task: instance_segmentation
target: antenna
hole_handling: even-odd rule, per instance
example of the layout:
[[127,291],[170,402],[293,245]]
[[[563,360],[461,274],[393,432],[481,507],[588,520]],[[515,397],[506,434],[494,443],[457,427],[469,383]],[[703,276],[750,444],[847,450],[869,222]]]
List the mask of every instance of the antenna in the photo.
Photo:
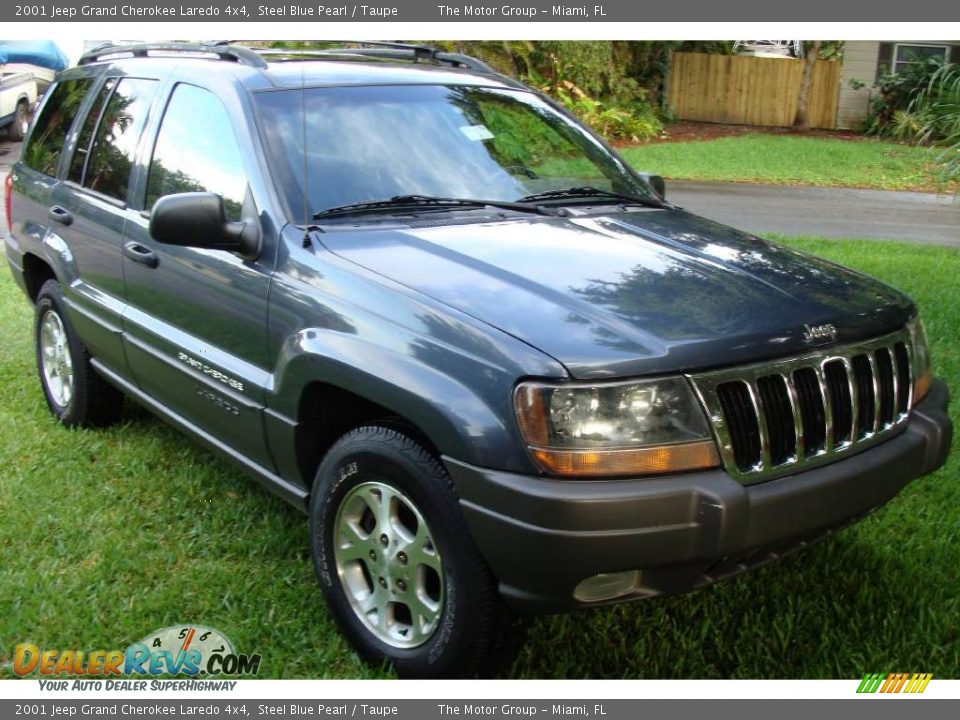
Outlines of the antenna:
[[306,120],[305,75],[304,68],[301,64],[300,68],[301,72],[301,120],[303,171],[302,181],[303,185],[304,236],[302,242],[304,248],[309,248],[311,244],[309,230],[311,215],[309,206],[307,162],[307,143]]

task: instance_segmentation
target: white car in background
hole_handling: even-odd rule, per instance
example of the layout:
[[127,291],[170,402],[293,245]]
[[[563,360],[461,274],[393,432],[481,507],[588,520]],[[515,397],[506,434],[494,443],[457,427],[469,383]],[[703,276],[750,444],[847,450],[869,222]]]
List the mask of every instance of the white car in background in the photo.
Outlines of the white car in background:
[[38,91],[36,78],[32,72],[6,72],[5,66],[0,66],[0,129],[5,129],[9,139],[13,141],[21,141],[29,128],[30,117],[38,98]]
[[29,126],[31,114],[39,98],[53,81],[57,72],[67,68],[70,61],[58,43],[51,40],[0,40],[0,131],[6,129],[7,136],[14,141],[22,140]]

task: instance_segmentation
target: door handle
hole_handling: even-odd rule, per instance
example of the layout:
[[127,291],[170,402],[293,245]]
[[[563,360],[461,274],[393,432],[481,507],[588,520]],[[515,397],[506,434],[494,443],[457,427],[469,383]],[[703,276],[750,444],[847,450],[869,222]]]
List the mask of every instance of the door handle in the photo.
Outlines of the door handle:
[[68,226],[72,224],[73,220],[72,214],[64,208],[56,205],[48,208],[48,217],[53,221]]
[[150,268],[156,268],[159,263],[159,258],[155,253],[145,246],[139,243],[131,241],[124,245],[124,255],[133,261],[144,265]]

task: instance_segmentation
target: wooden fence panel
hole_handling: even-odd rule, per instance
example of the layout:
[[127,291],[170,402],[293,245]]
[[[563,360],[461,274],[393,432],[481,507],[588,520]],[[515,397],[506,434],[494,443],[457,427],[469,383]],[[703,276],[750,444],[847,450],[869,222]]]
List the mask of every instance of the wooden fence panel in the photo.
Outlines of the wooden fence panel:
[[[677,52],[673,54],[669,84],[668,99],[675,115],[680,119],[731,124],[790,127],[794,120],[804,64],[802,60],[792,59]],[[811,85],[808,109],[812,127],[835,129],[839,88],[840,62],[817,61]]]

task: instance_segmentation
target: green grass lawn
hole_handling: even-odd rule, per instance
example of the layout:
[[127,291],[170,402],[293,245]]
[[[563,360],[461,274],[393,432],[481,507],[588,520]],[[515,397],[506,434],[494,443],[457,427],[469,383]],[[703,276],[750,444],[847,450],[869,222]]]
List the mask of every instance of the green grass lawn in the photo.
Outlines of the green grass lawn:
[[[315,585],[304,518],[229,466],[142,412],[131,409],[122,425],[103,431],[67,431],[54,423],[45,407],[34,369],[30,308],[0,263],[0,675],[9,677],[14,644],[29,640],[45,648],[120,649],[162,626],[183,623],[207,624],[227,633],[239,651],[262,653],[261,675],[272,677],[371,677],[379,675],[359,663],[335,630]],[[914,483],[881,511],[823,543],[779,563],[686,596],[636,603],[605,610],[539,619],[527,645],[508,677],[703,678],[855,678],[867,672],[922,671],[946,678],[960,675],[960,452],[955,452],[946,469]],[[960,251],[873,241],[780,238],[791,244],[874,274],[911,293],[921,305],[932,341],[936,371],[960,389]]]
[[743,135],[702,141],[654,143],[621,149],[621,153],[636,169],[657,173],[669,178],[697,180],[856,187],[895,190],[936,190],[931,174],[937,150],[868,139],[857,140],[751,133]]

